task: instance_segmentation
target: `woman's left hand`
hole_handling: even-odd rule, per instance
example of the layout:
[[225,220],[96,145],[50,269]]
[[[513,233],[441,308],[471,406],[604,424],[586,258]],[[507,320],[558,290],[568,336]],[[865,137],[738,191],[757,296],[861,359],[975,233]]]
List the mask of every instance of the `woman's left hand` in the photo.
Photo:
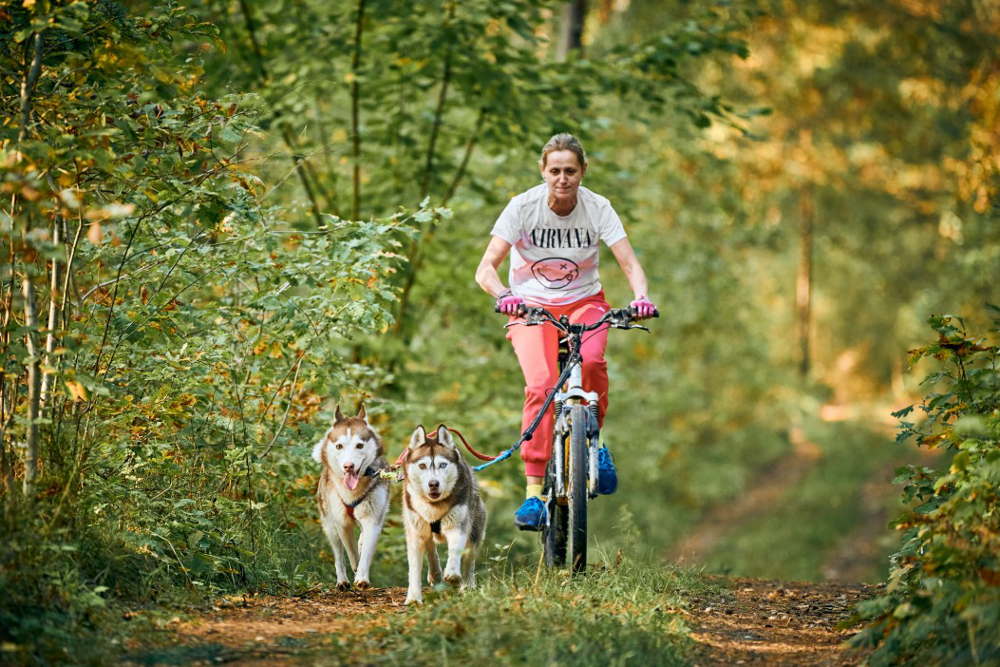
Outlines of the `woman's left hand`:
[[634,318],[637,320],[644,320],[652,317],[656,311],[656,306],[644,295],[638,297],[630,303],[630,308],[632,308],[635,314]]

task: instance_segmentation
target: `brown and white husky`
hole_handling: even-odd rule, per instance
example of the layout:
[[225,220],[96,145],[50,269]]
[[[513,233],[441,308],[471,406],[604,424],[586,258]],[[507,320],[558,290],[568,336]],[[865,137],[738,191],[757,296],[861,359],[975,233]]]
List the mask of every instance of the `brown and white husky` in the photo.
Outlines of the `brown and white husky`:
[[[354,575],[354,585],[362,589],[370,586],[370,567],[377,542],[389,509],[389,490],[387,481],[380,477],[379,472],[388,468],[384,455],[384,447],[378,435],[368,422],[365,408],[362,404],[357,417],[344,417],[338,404],[334,423],[313,449],[312,457],[324,466],[319,482],[316,497],[323,529],[329,541],[334,555],[338,589],[345,590],[349,587],[342,547],[346,549]],[[356,548],[354,540],[354,528],[360,524],[361,532]]]
[[[453,585],[475,588],[475,558],[484,538],[487,516],[472,469],[465,461],[456,447],[451,433],[443,423],[434,433],[426,434],[422,425],[412,435],[404,465],[403,511],[409,570],[407,604],[422,602],[421,575],[425,551],[429,560],[428,582],[434,584],[443,580]],[[447,541],[448,557],[443,574],[437,556],[436,543]]]

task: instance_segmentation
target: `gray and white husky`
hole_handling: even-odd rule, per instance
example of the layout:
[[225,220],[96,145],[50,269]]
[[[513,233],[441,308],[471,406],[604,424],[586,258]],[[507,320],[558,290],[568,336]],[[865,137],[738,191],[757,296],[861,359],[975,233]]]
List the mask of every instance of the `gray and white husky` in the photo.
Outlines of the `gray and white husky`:
[[[475,588],[475,558],[484,538],[487,516],[472,469],[465,461],[456,447],[451,433],[443,423],[434,433],[426,434],[422,425],[417,428],[411,438],[404,464],[403,514],[408,555],[409,581],[406,603],[422,603],[421,574],[425,551],[429,560],[428,581],[432,585],[443,580],[453,585]],[[447,541],[448,557],[443,574],[437,556],[436,543]]]
[[[334,423],[314,448],[311,456],[324,466],[319,482],[316,497],[323,529],[330,543],[334,555],[338,589],[346,590],[349,586],[343,555],[344,547],[355,575],[354,586],[363,589],[370,585],[370,567],[377,542],[389,509],[389,484],[379,476],[379,471],[388,468],[384,455],[384,447],[379,437],[368,421],[365,408],[362,404],[358,416],[345,418],[337,405]],[[355,548],[354,528],[358,524],[362,530]]]

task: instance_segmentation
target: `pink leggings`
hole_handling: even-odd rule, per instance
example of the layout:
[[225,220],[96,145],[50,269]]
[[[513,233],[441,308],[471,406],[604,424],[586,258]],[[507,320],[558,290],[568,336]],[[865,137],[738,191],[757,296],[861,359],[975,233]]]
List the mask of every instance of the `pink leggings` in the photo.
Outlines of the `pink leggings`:
[[[526,382],[524,407],[522,417],[522,433],[531,423],[559,376],[557,356],[559,333],[552,325],[528,326],[515,325],[508,329],[507,337],[512,343]],[[607,364],[604,358],[609,330],[603,326],[600,330],[584,334],[582,347],[584,388],[599,395],[599,424],[603,425],[604,416],[608,405],[608,384]],[[520,449],[527,476],[542,477],[551,454],[554,431],[554,407],[550,405],[534,434],[533,439],[524,443]],[[561,306],[544,306],[554,316],[568,315],[571,322],[593,323],[608,311],[609,307],[602,291],[582,300]]]

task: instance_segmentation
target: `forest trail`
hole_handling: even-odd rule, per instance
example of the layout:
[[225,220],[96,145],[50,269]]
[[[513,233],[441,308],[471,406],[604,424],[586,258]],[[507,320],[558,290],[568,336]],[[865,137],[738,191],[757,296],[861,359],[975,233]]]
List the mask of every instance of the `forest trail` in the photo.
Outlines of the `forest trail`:
[[792,427],[789,436],[793,449],[789,454],[768,465],[759,473],[747,492],[731,502],[722,503],[710,510],[692,530],[675,544],[666,557],[669,561],[684,564],[704,563],[706,557],[727,534],[744,526],[746,522],[766,511],[809,472],[821,456],[820,448],[806,438],[800,429]]
[[[836,626],[849,615],[852,604],[873,594],[875,586],[826,584],[719,578],[720,593],[691,595],[682,613],[691,627],[694,647],[690,656],[691,664],[703,667],[762,664],[784,667],[843,667],[860,664],[859,655],[845,651],[842,644],[852,633]],[[386,626],[390,614],[408,613],[404,588],[388,588],[357,592],[316,592],[302,597],[261,597],[235,601],[183,621],[174,618],[165,628],[173,637],[163,649],[134,654],[128,665],[222,664],[243,666],[312,664],[323,657],[324,646],[341,645],[373,629]]]
[[749,579],[728,579],[730,590],[715,598],[695,598],[691,602],[696,647],[692,662],[699,667],[716,667],[757,664],[778,667],[846,667],[860,664],[861,657],[858,653],[845,650],[843,644],[854,632],[837,627],[850,616],[853,604],[873,595],[877,587],[860,584],[796,583]]
[[307,656],[322,651],[323,644],[347,640],[383,624],[386,615],[405,611],[406,588],[397,587],[343,592],[316,592],[300,596],[264,596],[234,600],[183,621],[177,617],[169,622],[166,630],[173,633],[173,638],[162,651],[147,651],[135,655],[125,664],[136,665],[186,664],[267,665],[297,665]]

